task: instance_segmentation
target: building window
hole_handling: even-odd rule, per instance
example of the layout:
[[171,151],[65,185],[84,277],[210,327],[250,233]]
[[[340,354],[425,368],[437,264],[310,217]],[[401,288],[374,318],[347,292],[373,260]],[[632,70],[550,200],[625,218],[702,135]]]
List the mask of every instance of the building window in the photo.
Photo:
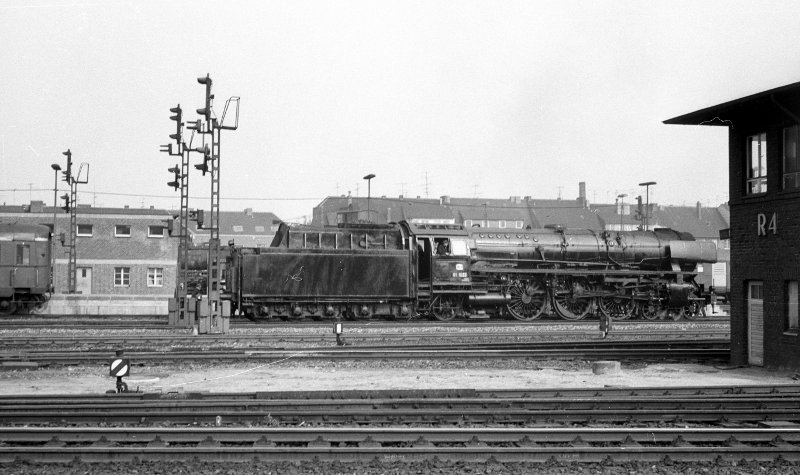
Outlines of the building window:
[[800,154],[798,154],[798,142],[800,142],[800,126],[797,125],[783,129],[783,189],[787,190],[800,189]]
[[243,232],[243,226],[239,225],[233,225],[232,227],[234,232],[241,233],[239,232]]
[[765,132],[760,134],[748,137],[747,150],[747,163],[748,167],[747,174],[747,195],[763,193],[767,192],[767,159],[766,155],[767,151],[766,136]]
[[[26,244],[18,244],[17,246],[16,261],[16,265],[30,265],[30,245]],[[13,294],[13,288],[12,291]]]
[[130,267],[114,267],[114,287],[130,287]]
[[255,232],[259,233],[263,233],[265,232],[265,228],[264,226],[256,225],[255,228]]
[[164,237],[164,232],[165,228],[164,226],[154,225],[150,225],[152,226],[148,226],[148,237],[153,237],[160,238]]
[[524,224],[524,222],[522,221],[517,220],[516,222],[515,220],[515,228],[518,229],[522,229]]
[[115,225],[115,237],[130,237],[131,235],[131,226],[129,225]]
[[800,302],[798,295],[798,281],[786,281],[786,310],[785,329],[788,331],[797,332],[800,328],[798,322],[798,305]]
[[163,268],[148,268],[147,273],[147,287],[163,287]]
[[501,228],[506,228],[506,221],[504,220],[499,220],[498,223],[498,227]]
[[91,237],[93,234],[93,225],[91,224],[78,224],[77,227],[77,236],[80,237]]

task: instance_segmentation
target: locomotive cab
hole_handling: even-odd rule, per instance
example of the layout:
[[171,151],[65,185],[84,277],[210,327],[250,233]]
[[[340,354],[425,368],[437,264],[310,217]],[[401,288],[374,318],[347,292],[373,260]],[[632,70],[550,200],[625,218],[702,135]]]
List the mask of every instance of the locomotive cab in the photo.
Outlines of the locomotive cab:
[[416,250],[417,284],[417,292],[420,309],[432,314],[440,320],[448,320],[463,314],[466,298],[471,291],[470,256],[469,236],[462,226],[453,224],[435,224],[402,222],[411,240],[411,248]]

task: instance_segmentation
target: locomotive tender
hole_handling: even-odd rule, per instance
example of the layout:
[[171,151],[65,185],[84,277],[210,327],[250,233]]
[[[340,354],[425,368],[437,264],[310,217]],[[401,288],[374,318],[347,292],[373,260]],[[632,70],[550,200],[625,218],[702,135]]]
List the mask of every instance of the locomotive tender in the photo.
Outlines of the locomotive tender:
[[48,226],[16,223],[0,223],[0,315],[7,315],[19,310],[28,310],[47,301],[50,295],[51,281],[51,231]]
[[599,312],[619,320],[639,316],[647,319],[695,317],[703,310],[702,288],[694,282],[697,264],[716,262],[716,244],[696,240],[689,234],[666,229],[651,231],[601,231],[565,229],[557,226],[534,230],[470,228],[452,224],[422,224],[403,221],[386,225],[369,224],[331,227],[290,226],[282,222],[270,247],[254,248],[231,246],[227,262],[226,297],[232,300],[232,308],[249,317],[310,318],[368,318],[372,316],[407,317],[427,314],[444,321],[459,317],[512,317],[525,321],[554,313],[564,319],[577,320]]

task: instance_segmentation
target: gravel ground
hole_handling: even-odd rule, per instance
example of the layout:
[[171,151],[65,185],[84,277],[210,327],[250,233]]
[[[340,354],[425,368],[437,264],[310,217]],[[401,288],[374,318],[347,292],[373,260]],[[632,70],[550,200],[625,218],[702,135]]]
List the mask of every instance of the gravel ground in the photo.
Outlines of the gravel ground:
[[494,462],[483,464],[467,464],[430,461],[417,463],[381,462],[367,462],[355,464],[335,463],[321,465],[313,462],[280,463],[255,462],[243,464],[203,463],[185,463],[92,464],[74,463],[67,465],[36,465],[21,463],[0,467],[7,475],[49,475],[55,473],[71,475],[167,474],[222,475],[272,474],[281,475],[311,474],[338,475],[375,474],[397,475],[404,474],[445,474],[449,475],[472,474],[493,474],[497,475],[534,473],[539,474],[620,475],[632,475],[649,473],[669,475],[686,474],[717,475],[757,474],[772,475],[800,474],[800,466],[784,462],[771,463],[739,462],[715,464],[653,464],[637,463],[617,465],[603,464],[563,464],[557,463],[535,464],[502,464]]

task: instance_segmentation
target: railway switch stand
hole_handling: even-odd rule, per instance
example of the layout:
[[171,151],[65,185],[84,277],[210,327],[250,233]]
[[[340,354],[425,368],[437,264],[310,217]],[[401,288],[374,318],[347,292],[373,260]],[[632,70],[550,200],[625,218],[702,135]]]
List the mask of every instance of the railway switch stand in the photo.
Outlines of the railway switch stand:
[[344,341],[341,337],[341,336],[343,332],[343,323],[338,321],[336,322],[335,322],[333,327],[333,331],[336,336],[337,346],[343,346],[345,345]]
[[115,358],[110,362],[109,372],[110,376],[117,378],[116,385],[116,389],[117,393],[123,393],[128,392],[128,385],[121,379],[124,377],[130,375],[130,361],[126,358],[123,357],[125,351],[117,349]]

